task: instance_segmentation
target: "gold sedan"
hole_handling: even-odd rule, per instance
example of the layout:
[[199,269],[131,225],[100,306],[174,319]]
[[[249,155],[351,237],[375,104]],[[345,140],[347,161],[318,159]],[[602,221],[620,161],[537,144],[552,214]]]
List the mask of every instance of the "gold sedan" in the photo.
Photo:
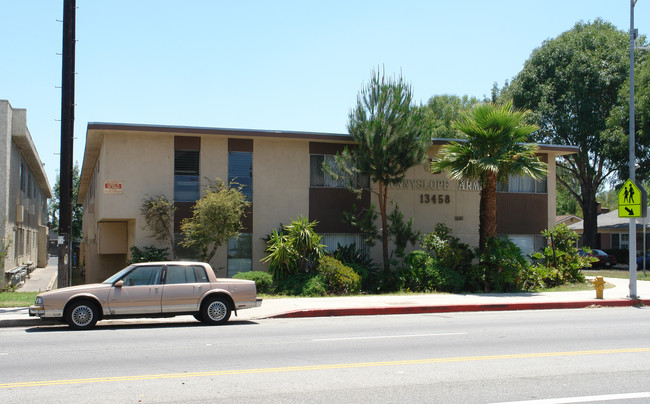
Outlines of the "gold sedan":
[[29,307],[29,316],[38,316],[43,319],[61,319],[74,329],[91,329],[100,319],[134,317],[168,317],[185,314],[192,314],[198,320],[208,324],[222,324],[228,321],[233,311],[261,306],[262,299],[258,298],[254,281],[224,278],[217,278],[209,264],[198,262],[174,261],[170,262],[139,263],[128,266],[101,283],[63,288],[42,293],[37,296],[35,304]]

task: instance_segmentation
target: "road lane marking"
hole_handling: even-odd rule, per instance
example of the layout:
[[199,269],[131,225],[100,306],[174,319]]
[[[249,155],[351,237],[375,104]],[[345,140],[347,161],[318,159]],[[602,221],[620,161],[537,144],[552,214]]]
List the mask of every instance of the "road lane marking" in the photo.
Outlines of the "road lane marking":
[[637,393],[626,393],[616,394],[600,395],[576,397],[545,399],[525,401],[519,401],[495,403],[496,404],[561,404],[580,403],[589,402],[612,401],[627,400],[641,398],[650,398],[650,392],[641,392]]
[[425,359],[415,360],[405,360],[358,363],[319,365],[293,366],[270,368],[247,369],[215,371],[159,374],[76,379],[33,381],[6,383],[0,383],[0,389],[27,387],[55,386],[77,384],[108,383],[132,381],[137,381],[207,377],[234,375],[242,375],[320,370],[346,369],[413,365],[445,363],[516,359],[547,358],[556,357],[614,354],[650,352],[650,348],[628,348],[626,349],[590,350],[584,351],[550,352],[495,355]]
[[436,334],[424,334],[402,335],[375,336],[353,337],[329,338],[323,338],[313,339],[314,342],[333,341],[356,340],[379,339],[402,338],[428,337],[437,336],[446,336],[463,335],[467,335],[467,333],[438,333]]

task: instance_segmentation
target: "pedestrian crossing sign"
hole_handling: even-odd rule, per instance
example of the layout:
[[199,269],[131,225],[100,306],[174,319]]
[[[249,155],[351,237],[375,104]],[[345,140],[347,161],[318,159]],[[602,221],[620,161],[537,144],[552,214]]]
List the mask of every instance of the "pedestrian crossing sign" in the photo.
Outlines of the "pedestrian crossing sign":
[[618,194],[618,218],[635,218],[646,217],[647,211],[647,195],[645,189],[628,178]]

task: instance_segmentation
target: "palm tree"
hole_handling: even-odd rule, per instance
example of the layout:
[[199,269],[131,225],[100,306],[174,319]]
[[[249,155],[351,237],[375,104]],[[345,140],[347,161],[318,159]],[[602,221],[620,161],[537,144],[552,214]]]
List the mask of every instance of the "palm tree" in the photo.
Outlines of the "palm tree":
[[479,225],[479,251],[485,252],[487,240],[497,236],[496,202],[498,181],[507,181],[509,175],[527,175],[538,181],[546,174],[546,164],[540,161],[536,155],[537,145],[527,144],[528,136],[537,130],[537,126],[522,123],[527,112],[513,109],[512,102],[502,105],[490,103],[481,104],[455,122],[455,128],[467,135],[467,141],[452,141],[442,147],[440,152],[431,164],[431,172],[438,172],[448,169],[450,178],[457,180],[469,180],[478,181],[481,187],[480,196]]

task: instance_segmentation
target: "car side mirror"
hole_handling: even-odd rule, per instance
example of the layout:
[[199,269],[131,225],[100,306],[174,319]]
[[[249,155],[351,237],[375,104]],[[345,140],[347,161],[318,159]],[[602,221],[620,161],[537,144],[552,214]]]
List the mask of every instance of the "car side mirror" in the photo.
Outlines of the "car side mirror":
[[119,288],[123,287],[124,283],[124,281],[122,280],[118,280],[120,281],[115,282],[113,286]]

